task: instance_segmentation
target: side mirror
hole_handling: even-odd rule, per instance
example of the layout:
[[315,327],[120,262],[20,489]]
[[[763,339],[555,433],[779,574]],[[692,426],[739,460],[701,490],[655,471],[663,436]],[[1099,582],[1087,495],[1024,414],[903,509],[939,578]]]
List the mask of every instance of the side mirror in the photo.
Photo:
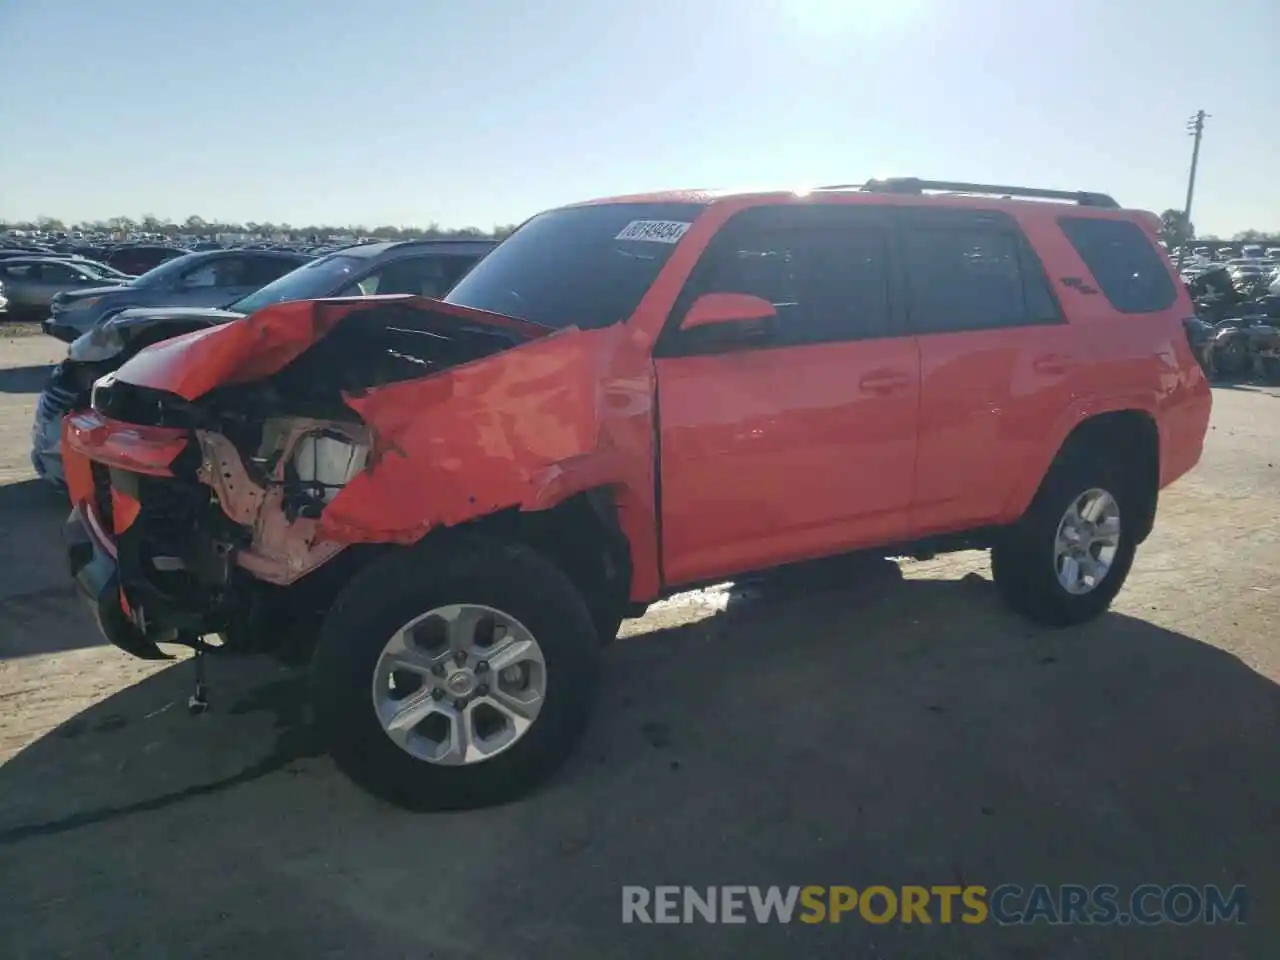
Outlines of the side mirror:
[[776,309],[770,302],[754,295],[731,293],[710,293],[700,297],[692,304],[681,326],[681,331],[690,331],[699,328],[730,325],[741,325],[745,330],[755,326],[763,332],[766,322],[777,317]]

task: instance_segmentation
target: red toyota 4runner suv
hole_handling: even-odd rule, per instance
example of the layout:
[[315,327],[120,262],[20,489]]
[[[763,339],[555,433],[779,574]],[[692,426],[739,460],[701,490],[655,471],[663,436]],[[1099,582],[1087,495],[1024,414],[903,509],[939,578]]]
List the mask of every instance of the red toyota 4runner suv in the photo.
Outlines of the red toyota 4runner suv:
[[990,546],[995,584],[1010,605],[1040,624],[1067,625],[1098,615],[1118,592],[1155,517],[1158,491],[1197,464],[1210,415],[1211,394],[1187,343],[1188,295],[1154,242],[1155,218],[1097,194],[888,179],[803,193],[676,193],[579,204],[532,217],[441,300],[394,296],[287,303],[152,346],[94,385],[91,409],[66,418],[62,441],[74,507],[65,532],[71,567],[110,641],[140,657],[164,657],[157,644],[182,643],[202,652],[263,652],[311,663],[315,717],[339,766],[370,791],[410,808],[474,807],[518,795],[562,762],[587,720],[603,640],[661,595],[804,559],[872,549],[896,555]]

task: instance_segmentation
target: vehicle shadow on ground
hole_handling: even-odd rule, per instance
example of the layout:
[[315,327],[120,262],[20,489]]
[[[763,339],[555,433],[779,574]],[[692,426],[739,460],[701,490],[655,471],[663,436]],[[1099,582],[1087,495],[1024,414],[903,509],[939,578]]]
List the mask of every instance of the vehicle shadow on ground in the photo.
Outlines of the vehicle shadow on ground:
[[[1245,884],[1256,911],[1280,888],[1276,817],[1280,802],[1280,689],[1211,644],[1117,613],[1065,632],[1036,629],[1002,611],[986,578],[973,574],[957,581],[871,577],[851,585],[762,579],[697,623],[623,636],[611,650],[597,719],[569,767],[532,797],[503,808],[451,815],[406,815],[365,797],[333,771],[306,723],[304,677],[256,662],[213,664],[214,713],[186,717],[187,668],[177,665],[93,707],[21,752],[0,770],[0,857],[22,867],[0,873],[0,940],[41,955],[91,942],[105,953],[176,955],[196,929],[209,955],[271,947],[285,957],[319,944],[364,957],[432,952],[433,957],[766,956],[1241,957],[1266,955],[1265,915],[1244,927],[1069,928],[933,925],[711,926],[620,926],[621,884],[712,884],[1117,884]],[[198,896],[172,871],[183,863],[198,864]]]
[[1216,389],[1223,389],[1275,396],[1280,396],[1277,392],[1280,387],[1280,382],[1260,381],[1212,381],[1211,386]]
[[0,569],[4,574],[0,600],[0,663],[7,658],[94,646],[105,642],[89,625],[89,619],[73,600],[74,590],[58,531],[69,510],[67,497],[44,482],[36,479],[0,485],[0,527],[5,533],[0,539]]
[[51,364],[30,365],[32,366],[0,368],[0,393],[40,393],[44,388],[55,365]]

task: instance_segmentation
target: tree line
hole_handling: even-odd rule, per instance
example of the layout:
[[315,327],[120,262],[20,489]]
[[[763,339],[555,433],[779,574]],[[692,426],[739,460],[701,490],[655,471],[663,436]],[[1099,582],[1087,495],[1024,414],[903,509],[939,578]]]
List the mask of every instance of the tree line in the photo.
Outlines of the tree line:
[[[486,231],[477,227],[447,228],[433,222],[424,227],[382,225],[378,226],[317,224],[297,226],[286,223],[252,222],[239,223],[210,220],[194,215],[179,223],[147,215],[138,220],[122,217],[68,224],[56,218],[41,217],[25,222],[0,221],[0,229],[37,230],[48,233],[79,231],[98,234],[145,234],[169,237],[181,235],[207,237],[222,234],[248,234],[258,236],[285,236],[297,240],[313,237],[352,236],[394,240],[473,238],[503,238],[513,231],[515,224],[497,225]],[[1196,236],[1193,224],[1179,210],[1167,209],[1161,215],[1160,238],[1172,249],[1194,240],[1212,242],[1224,239],[1215,235]],[[1280,245],[1280,232],[1251,229],[1235,233],[1230,240]]]
[[[1210,243],[1221,241],[1225,238],[1212,234],[1196,236],[1194,224],[1188,220],[1182,211],[1174,209],[1166,209],[1161,215],[1160,239],[1165,242],[1169,249],[1174,249],[1189,242],[1202,241]],[[1240,242],[1253,242],[1280,246],[1280,231],[1265,231],[1254,229],[1249,229],[1235,233],[1229,240]]]
[[0,229],[36,230],[48,233],[69,233],[75,231],[97,234],[147,234],[167,237],[188,236],[209,237],[220,234],[249,234],[259,236],[283,235],[295,240],[312,237],[351,236],[401,240],[414,239],[501,238],[512,232],[516,225],[497,225],[487,231],[477,227],[447,228],[434,223],[421,227],[382,225],[378,226],[315,224],[300,226],[287,223],[251,222],[239,223],[205,219],[195,214],[178,223],[148,215],[137,220],[127,217],[115,217],[104,220],[68,223],[56,218],[43,216],[32,221],[18,222],[0,220]]

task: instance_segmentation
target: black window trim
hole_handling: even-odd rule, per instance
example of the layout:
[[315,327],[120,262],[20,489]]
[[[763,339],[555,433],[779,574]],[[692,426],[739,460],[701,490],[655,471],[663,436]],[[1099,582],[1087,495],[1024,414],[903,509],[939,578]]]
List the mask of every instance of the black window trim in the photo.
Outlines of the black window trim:
[[[828,343],[848,343],[899,338],[910,334],[903,323],[901,274],[893,224],[883,214],[892,208],[872,205],[832,204],[805,206],[794,204],[772,204],[750,207],[737,212],[721,225],[700,254],[672,306],[652,350],[654,358],[718,355],[761,350],[798,349]],[[766,217],[772,214],[786,221],[789,214],[796,219],[776,228],[781,233],[825,232],[829,233],[854,232],[861,228],[879,231],[884,244],[886,312],[884,329],[875,332],[836,334],[795,341],[779,341],[768,338],[695,341],[679,329],[694,301],[706,291],[709,265],[722,249],[720,241],[743,214]],[[846,223],[803,223],[806,213],[818,206],[830,211],[834,220],[836,210],[844,212],[848,219]]]
[[1029,308],[1033,283],[1037,277],[1053,308],[1053,315],[1039,320],[1029,318],[1019,323],[973,323],[941,330],[918,328],[911,314],[911,272],[905,257],[900,257],[903,297],[903,320],[908,334],[919,337],[994,330],[1011,330],[1064,325],[1068,322],[1060,300],[1038,253],[1017,219],[1002,211],[991,209],[895,208],[895,218],[900,245],[905,239],[906,232],[915,228],[937,231],[963,231],[984,230],[1010,235],[1017,253],[1024,308]]

